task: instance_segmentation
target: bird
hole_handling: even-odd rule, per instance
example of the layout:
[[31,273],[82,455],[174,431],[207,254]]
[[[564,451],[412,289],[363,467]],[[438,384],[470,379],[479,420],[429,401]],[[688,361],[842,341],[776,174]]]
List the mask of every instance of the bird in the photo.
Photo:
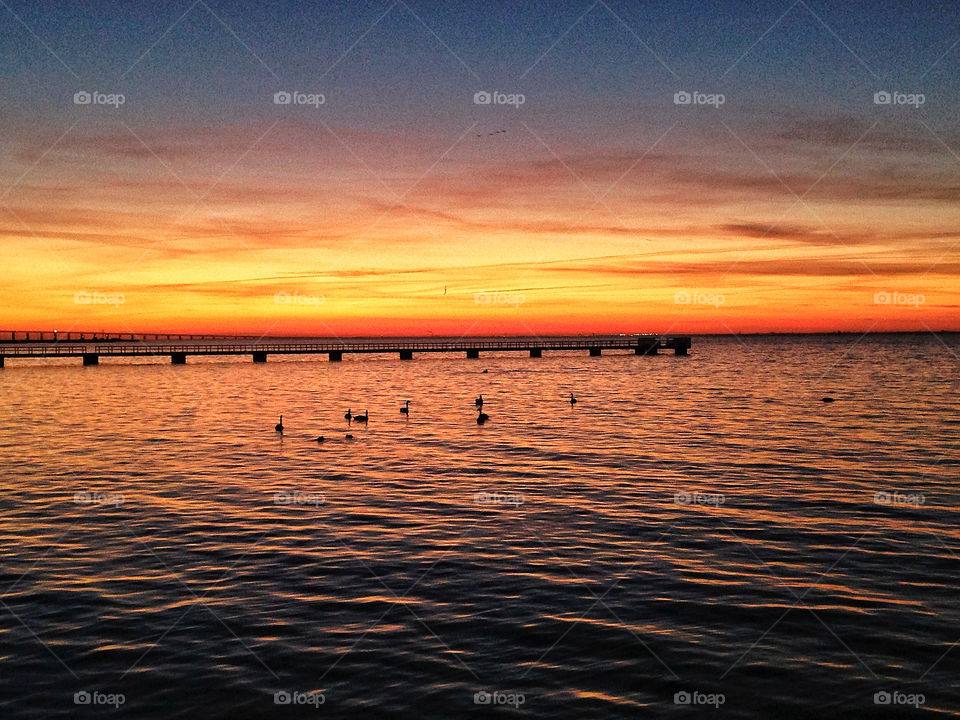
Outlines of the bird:
[[836,400],[830,396],[826,396],[822,398],[822,402],[829,403],[833,402]]
[[475,400],[475,407],[480,408],[482,408],[483,404],[483,398],[481,393]]
[[577,403],[578,402],[573,393],[571,391],[569,401],[571,405],[571,406]]
[[318,436],[316,440],[317,443],[323,443],[325,439],[324,436],[320,435],[322,436]]
[[282,433],[284,429],[284,427],[282,423],[282,413],[279,418],[279,422],[275,425],[275,430],[278,432]]
[[477,424],[483,424],[489,419],[489,415],[483,412],[482,413],[482,409],[478,408]]
[[410,401],[408,400],[406,401],[405,402],[405,406],[401,407],[399,412],[405,415],[409,415],[409,409]]
[[352,417],[351,409],[348,408],[347,412],[345,413],[344,417],[348,422],[348,424],[351,420],[353,416]]
[[345,437],[345,439],[350,440],[354,439],[354,436],[351,434],[346,434]]
[[368,410],[365,410],[365,414],[361,415],[354,415],[354,419],[358,422],[366,423],[368,420],[368,414],[369,416]]
[[487,374],[489,372],[488,369],[484,369],[482,372],[483,374]]

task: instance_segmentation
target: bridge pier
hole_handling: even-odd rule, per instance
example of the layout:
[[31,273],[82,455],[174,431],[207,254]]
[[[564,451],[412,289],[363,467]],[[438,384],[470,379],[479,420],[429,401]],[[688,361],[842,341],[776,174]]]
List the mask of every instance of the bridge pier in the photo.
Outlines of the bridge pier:
[[680,356],[686,356],[691,345],[691,337],[677,337],[673,339],[673,343],[675,355]]
[[1,370],[4,366],[4,356],[0,356],[0,368]]
[[589,350],[589,355],[592,357],[597,357],[601,356],[601,348],[599,347],[591,347]]
[[253,352],[252,357],[254,363],[263,363],[267,362],[267,352],[257,351],[259,352]]
[[175,365],[182,365],[186,364],[186,353],[171,353],[171,363]]
[[330,351],[328,354],[328,358],[330,362],[338,362],[342,361],[342,351]]
[[479,359],[479,349],[466,349],[466,357],[469,359]]
[[649,340],[645,343],[642,340],[635,349],[635,355],[657,355],[660,344],[659,336],[658,338]]
[[413,350],[399,350],[399,356],[401,360],[413,360]]
[[86,353],[82,355],[82,362],[83,366],[94,366],[99,364],[99,355],[90,353]]
[[531,348],[528,355],[532,358],[542,358],[542,348]]

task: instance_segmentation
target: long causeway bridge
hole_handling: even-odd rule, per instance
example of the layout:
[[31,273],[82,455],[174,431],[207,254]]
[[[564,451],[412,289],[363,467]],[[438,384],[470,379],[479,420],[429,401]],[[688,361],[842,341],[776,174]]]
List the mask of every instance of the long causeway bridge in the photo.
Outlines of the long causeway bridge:
[[266,362],[269,355],[325,354],[331,362],[341,361],[344,354],[398,354],[401,360],[412,360],[415,353],[464,353],[467,358],[479,358],[481,352],[526,352],[533,358],[542,357],[543,352],[580,350],[588,352],[590,356],[600,356],[604,350],[631,351],[637,355],[656,355],[661,350],[673,350],[676,355],[686,355],[691,345],[690,336],[644,335],[509,338],[467,338],[444,340],[345,340],[286,339],[282,341],[267,339],[255,340],[244,338],[186,342],[135,340],[115,340],[109,343],[56,341],[43,340],[31,342],[0,341],[0,367],[4,366],[5,358],[48,358],[81,357],[84,365],[98,365],[100,357],[124,357],[169,356],[173,364],[185,364],[188,356],[249,355],[254,362]]

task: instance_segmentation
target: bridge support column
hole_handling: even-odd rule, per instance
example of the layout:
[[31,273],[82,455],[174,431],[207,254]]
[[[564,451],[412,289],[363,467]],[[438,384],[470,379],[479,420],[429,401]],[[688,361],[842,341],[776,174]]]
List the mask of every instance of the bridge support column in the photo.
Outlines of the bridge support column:
[[82,355],[82,362],[84,366],[94,366],[99,364],[99,356],[96,354],[92,354],[88,353]]
[[4,366],[4,356],[0,356],[0,368],[1,370]]
[[328,354],[328,358],[330,362],[338,362],[342,361],[342,351],[330,351]]
[[599,347],[591,347],[589,350],[589,355],[592,357],[597,357],[601,356],[601,348]]
[[186,364],[186,353],[172,353],[171,356],[171,363],[175,365],[182,365]]
[[539,348],[532,348],[529,352],[530,358],[538,358],[542,357],[542,350]]
[[673,341],[675,355],[680,356],[686,356],[691,345],[691,339],[688,337],[673,338]]
[[267,362],[267,352],[258,351],[257,352],[253,352],[252,357],[254,363],[263,363]]
[[659,349],[660,341],[658,336],[658,338],[647,340],[641,340],[635,350],[635,355],[657,355]]
[[466,349],[466,357],[469,359],[479,359],[479,349]]
[[399,350],[399,356],[401,360],[413,360],[413,350]]

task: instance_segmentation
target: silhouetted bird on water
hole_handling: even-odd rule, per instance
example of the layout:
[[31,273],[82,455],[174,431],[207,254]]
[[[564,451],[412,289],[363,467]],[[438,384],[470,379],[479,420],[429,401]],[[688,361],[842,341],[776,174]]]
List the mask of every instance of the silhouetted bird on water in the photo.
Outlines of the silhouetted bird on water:
[[354,439],[354,436],[351,434],[346,434],[345,437],[345,439],[350,440]]
[[475,407],[480,408],[482,408],[483,404],[483,398],[481,393],[475,400]]
[[577,403],[578,402],[573,393],[570,393],[570,397],[569,401],[571,405],[571,406]]
[[278,432],[282,433],[284,429],[284,427],[282,423],[282,413],[279,418],[279,422],[275,425],[275,430]]
[[368,422],[368,414],[369,416],[368,410],[365,410],[365,414],[361,415],[358,414],[353,416],[353,419],[358,422],[364,423]]
[[831,403],[835,401],[835,399],[829,396],[826,396],[822,398],[822,402],[827,403]]
[[325,439],[324,436],[320,435],[322,436],[318,436],[316,440],[318,444],[319,443],[323,443]]
[[477,424],[483,424],[489,419],[489,415],[483,412],[481,408],[478,408]]
[[348,410],[345,414],[344,417],[348,422],[348,424],[351,420],[353,416],[352,417],[351,409],[348,408]]
[[410,401],[408,400],[406,401],[405,402],[405,406],[401,407],[399,412],[405,415],[409,415],[409,409]]

